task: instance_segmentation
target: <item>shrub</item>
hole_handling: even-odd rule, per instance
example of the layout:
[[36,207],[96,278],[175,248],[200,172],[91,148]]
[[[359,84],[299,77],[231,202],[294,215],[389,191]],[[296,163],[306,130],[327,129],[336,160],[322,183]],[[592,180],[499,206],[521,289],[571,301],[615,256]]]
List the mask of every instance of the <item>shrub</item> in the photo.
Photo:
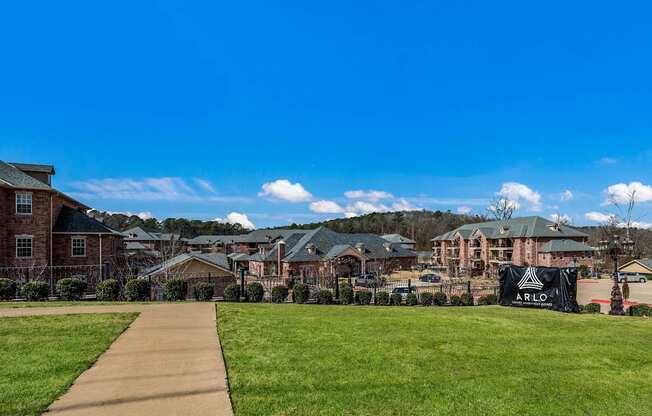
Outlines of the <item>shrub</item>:
[[199,282],[193,286],[193,294],[194,298],[198,301],[210,301],[213,299],[215,291],[215,285],[207,282]]
[[143,279],[131,279],[125,284],[123,294],[124,298],[128,301],[146,301],[150,299],[150,281]]
[[318,303],[324,305],[331,304],[333,301],[333,295],[330,290],[323,289],[318,292],[317,298],[318,302]]
[[309,299],[310,294],[308,286],[302,283],[298,283],[294,285],[293,294],[293,298],[295,303],[301,304],[306,303]]
[[652,316],[652,310],[649,306],[642,304],[638,304],[640,305],[634,305],[630,307],[630,315],[635,316]]
[[341,303],[345,305],[352,304],[354,300],[354,293],[352,288],[350,284],[345,283],[340,286],[340,299]]
[[60,299],[70,301],[78,301],[83,297],[86,286],[85,282],[79,279],[75,278],[64,278],[57,281],[56,286],[56,291]]
[[224,291],[224,300],[230,302],[239,302],[240,300],[240,288],[239,284],[235,283],[227,286]]
[[96,289],[96,299],[99,301],[117,301],[120,296],[120,289],[119,282],[114,279],[107,279],[97,284]]
[[481,296],[478,300],[478,305],[494,305],[498,304],[498,299],[496,295],[490,294],[491,295],[487,295]]
[[264,289],[261,283],[257,282],[252,282],[247,285],[245,290],[246,296],[248,302],[258,303],[262,301],[264,297]]
[[388,305],[389,303],[389,295],[387,292],[383,291],[382,292],[378,292],[376,293],[374,301],[375,305],[384,306]]
[[393,293],[390,297],[390,304],[394,306],[398,306],[401,305],[402,301],[402,297],[401,294],[397,293]]
[[361,305],[369,305],[371,302],[372,297],[372,293],[369,291],[360,291],[355,293],[355,301]]
[[272,289],[271,295],[272,299],[272,302],[277,303],[281,303],[285,302],[288,296],[289,292],[289,291],[288,287],[284,286],[277,286]]
[[48,283],[35,281],[33,282],[29,282],[23,285],[21,289],[21,295],[25,298],[30,301],[42,301],[47,300],[49,293],[49,287]]
[[423,292],[425,293],[421,293],[420,298],[421,304],[424,306],[432,306],[434,297],[433,293],[429,292]]
[[411,306],[416,306],[418,303],[418,299],[416,293],[408,293],[406,297],[406,305]]
[[461,306],[462,304],[462,302],[460,296],[454,295],[453,294],[450,298],[450,301],[451,305],[456,306]]
[[181,301],[185,300],[187,293],[187,283],[185,279],[179,278],[172,278],[167,280],[164,287],[164,296],[166,300],[171,301]]
[[577,269],[580,278],[585,278],[590,277],[590,270],[588,266],[584,264],[581,264]]
[[584,305],[580,306],[580,311],[584,313],[599,313],[601,312],[601,308],[600,304],[596,303],[591,303]]
[[447,297],[445,293],[441,292],[435,292],[433,296],[433,304],[439,306],[445,305],[447,302]]
[[460,296],[461,304],[464,306],[474,306],[474,298],[472,294],[470,293],[465,293]]
[[10,279],[4,278],[0,278],[0,300],[13,300],[16,294],[16,285],[14,281]]

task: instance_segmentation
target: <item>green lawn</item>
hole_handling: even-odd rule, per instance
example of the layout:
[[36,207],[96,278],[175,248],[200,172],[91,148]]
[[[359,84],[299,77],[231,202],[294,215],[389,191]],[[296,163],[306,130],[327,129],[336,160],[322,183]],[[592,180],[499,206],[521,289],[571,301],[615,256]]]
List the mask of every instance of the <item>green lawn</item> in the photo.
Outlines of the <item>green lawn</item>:
[[76,378],[94,362],[129,325],[137,315],[133,313],[124,314],[97,314],[23,317],[0,317],[0,415],[39,415],[48,405],[65,392]]
[[217,307],[219,332],[225,355],[236,416],[257,415],[650,415],[652,403],[652,320],[645,318],[620,318],[592,315],[569,315],[545,311],[491,307],[459,308],[353,307],[298,305],[236,304],[220,303]]

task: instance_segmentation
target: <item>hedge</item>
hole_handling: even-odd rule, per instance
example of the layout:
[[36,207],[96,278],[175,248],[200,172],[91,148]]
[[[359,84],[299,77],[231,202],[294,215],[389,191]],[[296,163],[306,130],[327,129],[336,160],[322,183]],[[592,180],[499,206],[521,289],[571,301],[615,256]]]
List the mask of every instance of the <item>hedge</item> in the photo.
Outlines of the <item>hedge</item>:
[[644,304],[637,304],[639,305],[634,305],[630,307],[630,314],[633,316],[652,316],[652,308]]
[[306,303],[309,299],[310,294],[308,286],[302,283],[297,283],[299,284],[295,284],[293,291],[293,298],[295,303],[301,304]]
[[199,282],[193,286],[193,294],[194,298],[198,301],[210,301],[213,299],[215,291],[215,285],[207,282]]
[[352,287],[347,283],[345,283],[340,286],[340,298],[341,304],[345,305],[352,304],[354,301],[354,293]]
[[433,304],[439,306],[445,305],[446,304],[448,299],[447,298],[446,294],[442,292],[435,292],[433,296]]
[[461,306],[462,304],[461,297],[457,295],[453,295],[450,297],[450,301],[451,305],[456,306]]
[[4,278],[0,278],[0,300],[10,301],[14,299],[16,294],[16,285],[14,281],[10,279]]
[[408,293],[406,297],[406,305],[411,306],[415,306],[418,304],[418,300],[417,295],[416,293]]
[[181,278],[172,278],[167,280],[164,287],[164,296],[166,300],[171,301],[182,301],[186,299],[188,289],[186,280]]
[[371,303],[372,297],[372,293],[369,291],[360,291],[355,293],[355,301],[361,305],[368,305]]
[[119,282],[114,279],[107,279],[97,284],[96,289],[96,299],[99,301],[115,301],[119,300],[120,296],[120,289]]
[[264,289],[261,283],[257,282],[252,282],[247,285],[245,289],[247,301],[249,302],[258,303],[263,301],[264,295]]
[[325,305],[333,303],[333,295],[331,291],[326,289],[323,289],[319,291],[317,295],[317,299],[319,304]]
[[64,278],[57,281],[56,286],[56,291],[60,299],[68,301],[77,301],[83,298],[84,292],[86,288],[86,283],[80,279],[74,278]]
[[478,305],[497,305],[498,303],[498,299],[496,295],[490,294],[491,295],[487,295],[481,296],[478,300]]
[[398,306],[401,305],[402,301],[402,297],[401,294],[397,293],[393,293],[390,297],[390,304],[394,306]]
[[420,294],[420,299],[421,305],[426,306],[432,306],[433,304],[434,294],[430,292],[425,292]]
[[272,289],[271,295],[272,299],[272,302],[277,303],[282,303],[286,301],[289,293],[289,291],[288,287],[284,286],[277,286]]
[[385,306],[389,304],[389,294],[384,291],[380,291],[382,292],[377,292],[374,299],[374,304],[380,306]]
[[224,291],[224,300],[230,302],[239,302],[240,300],[240,288],[239,284],[235,283],[227,286]]
[[590,304],[582,305],[580,307],[580,311],[584,313],[600,313],[601,311],[601,305],[597,303],[588,303]]
[[124,288],[123,294],[124,298],[128,301],[146,301],[150,299],[150,284],[148,280],[142,279],[132,279],[127,281]]
[[33,282],[29,282],[23,285],[21,289],[21,296],[25,298],[30,301],[42,301],[47,300],[49,293],[49,286],[46,282],[34,281]]
[[474,306],[474,298],[472,294],[470,293],[465,293],[460,296],[461,304],[464,306]]

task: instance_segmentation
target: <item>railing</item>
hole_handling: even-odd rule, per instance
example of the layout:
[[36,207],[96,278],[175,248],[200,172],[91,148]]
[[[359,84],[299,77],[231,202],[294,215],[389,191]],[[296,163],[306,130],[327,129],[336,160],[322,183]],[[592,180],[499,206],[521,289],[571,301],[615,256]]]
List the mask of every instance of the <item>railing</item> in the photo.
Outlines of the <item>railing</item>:
[[19,298],[22,286],[28,282],[39,281],[48,283],[50,290],[50,295],[54,297],[57,282],[61,279],[66,278],[78,278],[86,283],[86,294],[95,294],[96,285],[107,277],[108,268],[97,265],[81,265],[79,266],[45,266],[23,267],[8,267],[0,268],[0,277],[10,279],[16,282],[16,298]]

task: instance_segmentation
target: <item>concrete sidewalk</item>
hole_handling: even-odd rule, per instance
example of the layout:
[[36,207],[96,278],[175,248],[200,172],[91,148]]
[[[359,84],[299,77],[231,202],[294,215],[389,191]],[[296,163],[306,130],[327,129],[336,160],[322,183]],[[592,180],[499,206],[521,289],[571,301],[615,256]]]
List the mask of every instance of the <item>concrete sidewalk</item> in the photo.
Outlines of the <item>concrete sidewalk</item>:
[[226,383],[226,372],[220,349],[216,328],[214,303],[180,303],[173,304],[96,306],[6,309],[0,309],[0,316],[52,315],[78,313],[140,312],[140,316],[132,324],[99,359],[97,363],[79,377],[68,392],[51,405],[46,414],[59,415],[221,415],[233,415]]

